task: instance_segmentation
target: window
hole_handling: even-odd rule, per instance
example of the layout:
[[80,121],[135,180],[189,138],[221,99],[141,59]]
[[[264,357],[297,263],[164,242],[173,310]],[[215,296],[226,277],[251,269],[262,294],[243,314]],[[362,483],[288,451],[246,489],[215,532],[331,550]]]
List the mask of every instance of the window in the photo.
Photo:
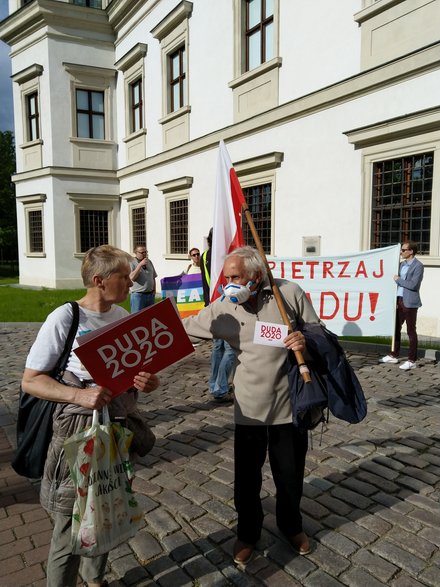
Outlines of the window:
[[130,97],[131,119],[131,123],[130,128],[131,132],[135,132],[141,129],[143,125],[143,118],[142,111],[143,107],[142,90],[142,80],[141,78],[130,84]]
[[[254,223],[262,244],[264,250],[266,254],[271,254],[271,241],[272,233],[271,229],[272,219],[272,186],[270,182],[265,184],[244,188],[243,192]],[[246,245],[256,246],[249,227],[243,214],[242,223],[243,234]]]
[[73,0],[73,4],[80,6],[94,8],[101,9],[102,7],[102,0]]
[[145,205],[141,207],[133,207],[131,210],[132,238],[132,250],[134,250],[135,246],[140,243],[146,243],[146,212]]
[[186,84],[185,47],[183,46],[169,56],[169,85],[170,89],[169,93],[170,99],[170,112],[174,112],[185,105],[186,97]]
[[161,54],[162,84],[162,117],[158,122],[162,125],[163,149],[169,149],[181,145],[189,141],[189,125],[191,108],[189,104],[190,83],[189,68],[189,19],[192,13],[193,3],[187,0],[183,0],[151,30],[152,36],[160,42]]
[[28,130],[28,140],[33,141],[39,139],[39,122],[38,99],[38,92],[34,92],[26,96],[27,108]]
[[282,58],[280,54],[279,30],[280,24],[280,0],[233,0],[234,16],[233,42],[234,52],[234,78],[228,84],[233,93],[234,122],[238,122],[274,108],[279,105],[279,71],[282,66]]
[[104,114],[104,92],[100,91],[83,90],[77,89],[76,92],[77,131],[77,136],[82,138],[105,139],[104,125],[105,121]]
[[109,240],[108,213],[106,210],[80,210],[79,213],[80,227],[80,251],[83,253],[93,247],[99,246],[104,244],[108,244]]
[[43,245],[43,222],[42,209],[36,210],[29,210],[27,214],[28,228],[28,253],[43,253],[44,250]]
[[274,11],[273,0],[246,0],[246,27],[245,32],[246,44],[246,71],[251,70],[271,59],[274,55]]
[[377,162],[373,164],[372,198],[371,248],[383,247],[407,240],[412,240],[418,243],[420,254],[429,254],[430,250],[431,230],[431,214],[433,179],[433,169],[434,155],[432,151],[419,154]]
[[170,254],[187,254],[188,248],[188,199],[183,199],[171,200],[169,203],[169,218],[170,240]]
[[46,194],[32,194],[34,195],[18,196],[17,199],[23,206],[23,210],[25,225],[26,242],[25,247],[25,255],[28,257],[45,257],[44,240],[44,204],[46,201]]

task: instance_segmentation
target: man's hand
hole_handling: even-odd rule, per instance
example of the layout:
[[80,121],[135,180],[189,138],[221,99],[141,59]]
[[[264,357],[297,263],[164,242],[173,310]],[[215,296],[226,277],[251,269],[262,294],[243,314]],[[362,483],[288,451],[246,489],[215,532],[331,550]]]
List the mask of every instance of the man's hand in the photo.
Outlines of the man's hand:
[[283,341],[286,348],[291,350],[295,352],[296,351],[303,352],[305,349],[305,338],[302,333],[298,331],[293,332],[288,334],[288,335]]

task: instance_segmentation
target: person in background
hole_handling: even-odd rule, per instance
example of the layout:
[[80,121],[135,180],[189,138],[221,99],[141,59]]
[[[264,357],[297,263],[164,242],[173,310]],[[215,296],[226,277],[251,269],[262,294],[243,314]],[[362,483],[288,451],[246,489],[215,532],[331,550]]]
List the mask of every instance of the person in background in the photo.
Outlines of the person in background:
[[191,261],[191,262],[188,266],[185,272],[187,274],[197,274],[201,273],[200,260],[200,250],[197,248],[191,248],[188,254]]
[[[234,438],[234,502],[238,516],[236,541],[233,547],[234,562],[244,565],[250,561],[261,534],[264,516],[260,494],[262,486],[262,469],[268,452],[276,492],[276,523],[293,550],[300,555],[308,554],[311,549],[309,540],[303,530],[300,508],[308,443],[307,430],[298,429],[293,425],[288,379],[287,350],[305,352],[304,335],[298,331],[291,332],[283,341],[284,347],[262,345],[254,342],[254,334],[257,321],[279,324],[283,323],[267,274],[266,266],[258,252],[251,247],[239,247],[226,256],[223,269],[226,284],[234,285],[232,295],[228,297],[228,287],[224,291],[224,296],[203,309],[196,315],[183,319],[183,325],[188,335],[197,338],[219,338],[228,342],[236,355],[234,406],[235,431]],[[299,320],[310,323],[319,323],[319,319],[305,293],[297,284],[276,278],[276,283],[285,301],[286,311],[294,329]]]
[[417,314],[418,308],[422,306],[419,290],[423,279],[424,271],[424,266],[415,256],[418,250],[416,242],[411,241],[405,241],[401,248],[401,254],[402,262],[400,263],[399,274],[394,276],[397,287],[396,316],[394,340],[394,348],[389,354],[378,360],[383,363],[392,363],[397,364],[399,360],[401,341],[401,330],[404,322],[406,322],[407,332],[409,340],[409,345],[408,360],[398,367],[403,370],[410,370],[416,368],[417,352],[418,340],[416,326]]
[[[75,494],[63,448],[64,441],[69,437],[91,426],[93,410],[108,405],[111,419],[126,418],[135,411],[139,392],[148,393],[156,389],[159,383],[157,376],[141,371],[134,377],[133,386],[127,392],[112,400],[112,391],[96,384],[75,353],[71,352],[63,378],[60,382],[49,376],[62,352],[73,318],[71,304],[65,304],[49,314],[41,328],[27,358],[22,381],[22,389],[31,395],[57,403],[54,414],[53,434],[46,461],[40,491],[41,504],[52,517],[54,524],[47,565],[47,587],[77,587],[79,573],[84,581],[84,587],[103,587],[109,584],[104,578],[108,553],[94,557],[83,557],[72,554],[71,537],[71,525]],[[127,316],[127,311],[118,305],[126,299],[131,285],[130,274],[130,254],[107,244],[90,249],[84,256],[81,272],[86,293],[79,301],[79,321],[77,337],[83,335]],[[75,340],[73,349],[79,345]]]
[[[228,403],[232,402],[234,398],[233,389],[231,382],[235,359],[234,353],[228,342],[219,338],[213,338],[212,342],[211,365],[211,371],[208,383],[210,392],[216,402],[223,403]],[[200,263],[201,267],[202,281],[205,307],[210,304],[210,281],[211,259],[211,252],[213,229],[211,228],[207,238],[208,248],[203,252]]]
[[153,264],[148,257],[148,252],[145,246],[137,245],[134,250],[135,258],[130,262],[131,268],[130,278],[133,284],[130,290],[130,298],[131,314],[155,304],[156,280],[157,274]]

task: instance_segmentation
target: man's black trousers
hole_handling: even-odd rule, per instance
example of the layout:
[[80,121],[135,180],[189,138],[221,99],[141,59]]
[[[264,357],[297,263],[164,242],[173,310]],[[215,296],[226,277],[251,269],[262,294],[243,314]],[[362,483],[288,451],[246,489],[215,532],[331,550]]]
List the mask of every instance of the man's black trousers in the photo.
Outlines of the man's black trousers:
[[302,532],[302,518],[300,512],[300,501],[302,496],[305,462],[308,440],[307,431],[300,431],[291,424],[269,426],[259,425],[236,425],[234,446],[235,454],[235,475],[234,500],[238,516],[237,539],[254,545],[259,540],[264,516],[260,496],[262,484],[262,469],[268,451],[269,460],[276,489],[276,519],[279,529],[289,537]]

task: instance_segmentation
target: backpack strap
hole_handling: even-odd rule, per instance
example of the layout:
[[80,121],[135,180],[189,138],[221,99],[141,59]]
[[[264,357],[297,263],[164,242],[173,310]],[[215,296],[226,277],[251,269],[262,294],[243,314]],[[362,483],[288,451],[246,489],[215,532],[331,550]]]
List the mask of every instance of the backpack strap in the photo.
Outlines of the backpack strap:
[[71,305],[73,316],[72,323],[70,327],[69,332],[66,339],[65,344],[63,351],[58,359],[56,364],[52,372],[52,376],[56,378],[64,371],[68,361],[77,332],[79,323],[79,304],[75,301],[70,301],[65,303],[67,303]]

